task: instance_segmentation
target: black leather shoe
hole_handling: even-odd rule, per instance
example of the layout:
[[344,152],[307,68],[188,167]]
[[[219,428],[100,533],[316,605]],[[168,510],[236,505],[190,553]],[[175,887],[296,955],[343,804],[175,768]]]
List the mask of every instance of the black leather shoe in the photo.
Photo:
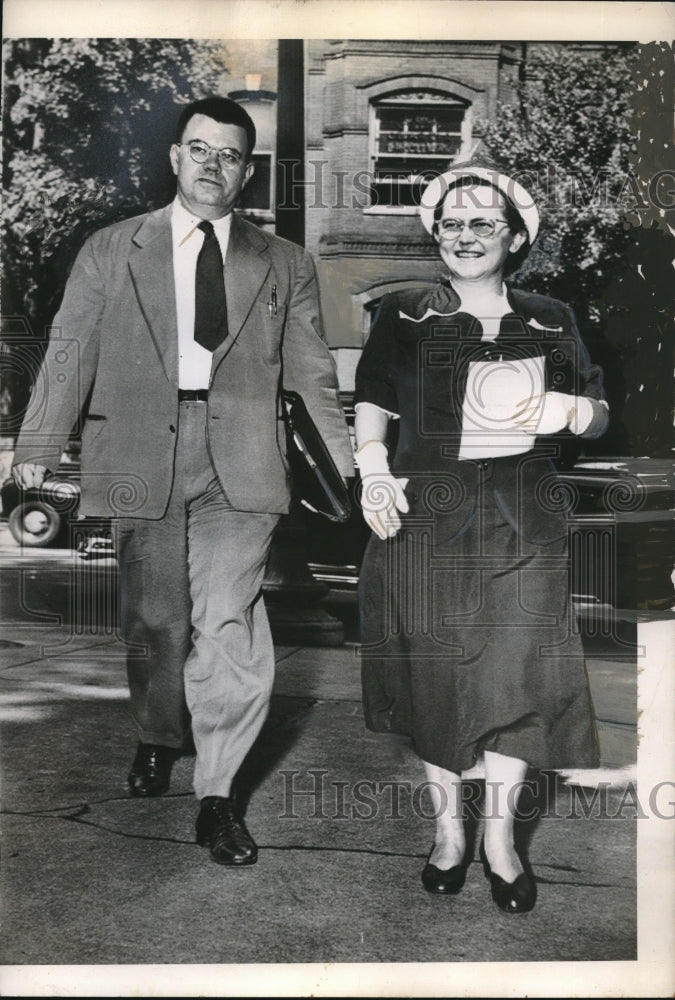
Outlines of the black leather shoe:
[[257,860],[257,847],[246,827],[239,810],[231,798],[213,796],[203,798],[196,823],[196,841],[201,846],[208,844],[211,856],[215,862],[223,865],[238,866],[253,865]]
[[444,870],[428,862],[421,874],[422,883],[427,892],[438,894],[457,895],[464,885],[466,877],[466,867],[462,864]]
[[513,882],[508,883],[498,875],[492,873],[484,848],[484,843],[480,845],[480,854],[485,874],[490,882],[492,899],[501,911],[512,914],[527,912],[534,908],[536,901],[536,884],[530,875],[525,872],[521,873]]
[[178,754],[175,749],[160,745],[143,743],[139,743],[134,761],[128,776],[128,783],[132,795],[140,797],[158,796],[169,790],[171,770]]

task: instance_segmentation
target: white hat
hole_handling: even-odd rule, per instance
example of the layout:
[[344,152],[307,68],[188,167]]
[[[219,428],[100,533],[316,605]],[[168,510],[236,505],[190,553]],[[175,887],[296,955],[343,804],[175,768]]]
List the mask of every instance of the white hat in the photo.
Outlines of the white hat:
[[539,212],[532,197],[517,181],[492,169],[467,166],[448,171],[434,178],[427,186],[422,194],[419,213],[424,226],[430,234],[433,230],[435,208],[442,202],[450,187],[454,185],[464,176],[476,177],[488,182],[500,191],[521,215],[532,245],[539,229]]

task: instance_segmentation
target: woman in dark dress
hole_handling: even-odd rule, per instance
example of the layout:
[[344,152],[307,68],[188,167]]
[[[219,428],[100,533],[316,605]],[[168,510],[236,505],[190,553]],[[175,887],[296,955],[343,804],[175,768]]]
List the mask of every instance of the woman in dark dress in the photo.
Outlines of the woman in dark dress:
[[[467,864],[461,805],[461,774],[482,763],[491,795],[481,852],[495,904],[508,913],[524,912],[535,906],[536,888],[514,847],[514,822],[519,792],[529,767],[555,769],[598,766],[597,741],[581,643],[569,620],[566,542],[566,497],[552,465],[564,435],[600,437],[609,422],[599,368],[591,364],[571,310],[560,301],[506,287],[503,275],[519,266],[537,234],[539,215],[530,195],[511,179],[485,167],[464,167],[438,177],[427,186],[419,214],[437,244],[448,275],[436,284],[384,295],[357,371],[355,429],[364,518],[373,530],[361,574],[362,670],[366,725],[374,731],[406,733],[424,765],[435,808],[437,834],[421,881],[429,892],[456,894],[464,883]],[[388,454],[390,422],[396,420],[397,444]]]

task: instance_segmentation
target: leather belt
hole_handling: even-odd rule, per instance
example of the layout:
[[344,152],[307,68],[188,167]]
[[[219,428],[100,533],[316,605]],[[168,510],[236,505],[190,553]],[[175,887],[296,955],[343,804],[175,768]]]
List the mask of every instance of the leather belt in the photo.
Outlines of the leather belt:
[[206,389],[193,390],[179,389],[178,392],[178,396],[179,402],[188,401],[208,401],[208,390]]

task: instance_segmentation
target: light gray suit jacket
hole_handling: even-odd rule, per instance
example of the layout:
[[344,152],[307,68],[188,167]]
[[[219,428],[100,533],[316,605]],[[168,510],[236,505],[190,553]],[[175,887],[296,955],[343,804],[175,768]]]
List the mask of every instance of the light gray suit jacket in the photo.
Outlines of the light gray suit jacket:
[[[82,513],[94,516],[161,518],[171,490],[178,421],[178,342],[172,255],[171,205],[163,209],[110,226],[94,234],[83,246],[71,272],[15,450],[15,463],[31,461],[55,470],[69,435],[82,411]],[[284,430],[279,403],[280,386],[301,393],[343,476],[353,475],[352,451],[339,397],[334,363],[323,334],[315,269],[311,256],[297,245],[268,234],[234,216],[225,266],[229,337],[213,354],[208,409],[208,440],[214,468],[234,509],[256,512],[286,513],[290,494]]]

